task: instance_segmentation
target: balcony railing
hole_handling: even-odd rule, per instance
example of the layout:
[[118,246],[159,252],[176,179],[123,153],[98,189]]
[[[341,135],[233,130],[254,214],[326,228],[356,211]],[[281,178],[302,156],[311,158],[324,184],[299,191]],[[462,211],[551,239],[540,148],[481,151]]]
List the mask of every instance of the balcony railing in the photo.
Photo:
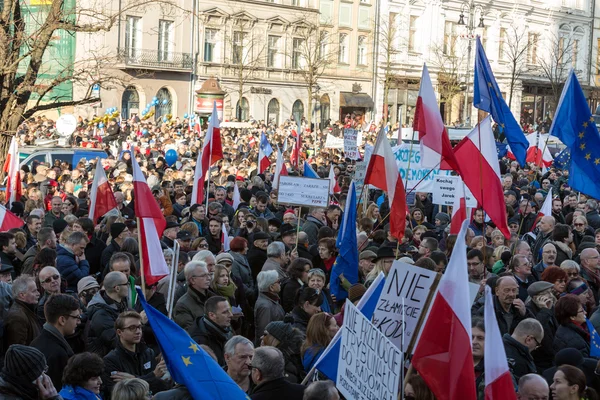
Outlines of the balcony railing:
[[145,67],[155,69],[168,69],[191,70],[193,67],[193,56],[189,53],[166,52],[155,50],[124,48],[118,48],[118,57],[121,62],[128,66]]

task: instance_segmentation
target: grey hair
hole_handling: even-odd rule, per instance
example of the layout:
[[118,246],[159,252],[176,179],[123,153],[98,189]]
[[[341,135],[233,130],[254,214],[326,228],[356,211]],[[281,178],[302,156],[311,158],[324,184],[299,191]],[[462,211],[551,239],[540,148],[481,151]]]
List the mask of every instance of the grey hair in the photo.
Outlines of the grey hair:
[[87,244],[88,240],[87,234],[77,231],[73,231],[68,237],[66,241],[66,245],[72,246],[78,244],[83,240],[84,240]]
[[206,262],[205,260],[210,257],[212,257],[215,259],[215,263],[216,263],[216,259],[213,253],[209,250],[201,250],[193,256],[192,261],[202,262]]
[[543,338],[544,332],[543,328],[540,322],[533,318],[528,318],[521,321],[517,326],[514,331],[514,335],[522,337],[528,335],[533,335],[541,341],[542,340],[538,338]]
[[596,200],[592,199],[588,199],[586,203],[586,204],[590,210],[597,210],[598,206],[598,202]]
[[18,277],[12,282],[12,294],[14,298],[17,298],[19,294],[23,293],[27,291],[27,287],[29,282],[34,282],[35,284],[35,279],[30,275],[22,275]]
[[163,253],[164,257],[173,257],[174,255],[174,251],[172,249],[168,248],[164,250],[163,249]]
[[206,263],[202,261],[195,261],[195,260],[187,263],[184,268],[184,274],[187,282],[189,282],[189,280],[195,272],[197,268],[203,268],[207,270],[208,273],[208,271]]
[[333,399],[337,391],[333,382],[329,380],[323,381],[317,381],[312,383],[305,389],[304,393],[303,400],[326,400]]
[[112,393],[112,400],[134,400],[146,397],[150,389],[149,384],[145,381],[141,379],[137,378],[133,378],[129,379],[125,379],[117,383],[114,387]]
[[308,243],[308,235],[306,232],[302,231],[300,231],[297,236],[297,240],[299,244],[304,244]]
[[274,242],[270,244],[269,244],[267,248],[267,257],[279,258],[280,257],[285,253],[285,245],[281,242]]
[[283,355],[281,351],[275,347],[271,346],[261,346],[255,350],[252,363],[254,368],[258,369],[261,373],[264,381],[269,381],[283,377],[283,373],[285,365]]
[[248,345],[254,349],[254,346],[252,342],[248,339],[240,335],[236,335],[227,341],[224,347],[224,354],[231,356],[235,355],[235,349],[238,344],[247,345]]
[[579,273],[580,271],[580,267],[578,263],[572,260],[565,260],[560,264],[560,268],[565,270],[570,269],[576,269]]
[[270,286],[274,284],[279,278],[278,272],[274,270],[270,270],[268,271],[261,271],[257,276],[257,285],[259,292],[267,292]]
[[41,219],[43,218],[45,214],[44,210],[37,208],[32,210],[29,215],[37,216]]
[[518,386],[520,389],[525,387],[529,381],[530,382],[537,381],[542,384],[547,388],[548,388],[548,384],[546,380],[542,377],[539,375],[534,373],[530,373],[521,377],[518,382]]
[[311,279],[313,275],[314,276],[317,276],[321,277],[324,281],[326,281],[326,277],[325,273],[322,269],[318,268],[314,268],[310,270],[308,274],[308,279]]

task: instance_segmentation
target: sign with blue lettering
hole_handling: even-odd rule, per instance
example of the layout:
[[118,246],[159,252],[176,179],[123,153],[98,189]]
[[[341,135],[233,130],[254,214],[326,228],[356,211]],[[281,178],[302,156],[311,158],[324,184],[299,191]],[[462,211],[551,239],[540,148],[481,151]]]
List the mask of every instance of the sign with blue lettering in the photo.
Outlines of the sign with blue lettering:
[[398,146],[393,147],[392,150],[396,158],[396,160],[402,180],[406,185],[406,191],[416,190],[416,191],[429,193],[433,192],[433,188],[435,177],[440,176],[451,176],[452,172],[438,169],[435,169],[430,172],[430,168],[423,168],[421,165],[421,154],[419,145],[412,145],[412,150],[410,144],[404,143]]

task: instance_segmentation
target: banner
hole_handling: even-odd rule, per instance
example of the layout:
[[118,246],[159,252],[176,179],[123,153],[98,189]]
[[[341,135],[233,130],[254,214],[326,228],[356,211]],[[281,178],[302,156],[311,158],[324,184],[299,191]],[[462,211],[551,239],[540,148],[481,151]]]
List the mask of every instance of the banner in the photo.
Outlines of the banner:
[[408,175],[408,183],[405,188],[408,193],[416,187],[416,191],[432,193],[433,189],[433,184],[436,176],[451,176],[452,171],[443,171],[436,168],[428,174],[430,169],[421,167],[421,158],[420,147],[418,143],[412,145],[412,150],[410,144],[404,143],[400,145],[393,147],[392,150],[396,158],[396,160],[403,183],[406,183]]
[[[462,179],[458,176],[436,176],[434,180],[432,191],[432,201],[434,204],[450,206],[454,204],[457,185],[463,185]],[[464,185],[466,206],[473,209],[477,207],[477,201],[473,196],[469,189]]]
[[343,138],[344,144],[344,149],[345,157],[352,160],[356,160],[361,157],[358,152],[358,146],[357,144],[358,134],[357,130],[350,128],[346,128],[343,132],[344,140]]
[[364,180],[366,176],[367,167],[367,163],[363,161],[364,162],[357,162],[355,165],[354,179],[356,190],[358,196],[357,201],[360,202],[363,200],[360,198],[363,188],[364,184]]
[[329,189],[330,183],[329,179],[318,179],[302,177],[286,176],[280,176],[279,185],[278,202],[282,204],[316,207],[321,207],[326,208],[329,204]]
[[334,136],[331,134],[327,134],[325,146],[325,148],[339,149],[343,149],[344,147],[344,139],[342,138],[338,138]]
[[424,310],[428,296],[436,276],[436,272],[395,260],[392,266],[373,316],[373,324],[378,329],[403,352],[407,352],[408,347],[416,330],[419,319]]
[[345,304],[344,323],[341,329],[341,346],[338,364],[336,386],[342,395],[349,400],[367,400],[371,399],[384,400],[394,400],[398,398],[399,381],[403,360],[403,356],[399,349],[376,328],[348,299]]

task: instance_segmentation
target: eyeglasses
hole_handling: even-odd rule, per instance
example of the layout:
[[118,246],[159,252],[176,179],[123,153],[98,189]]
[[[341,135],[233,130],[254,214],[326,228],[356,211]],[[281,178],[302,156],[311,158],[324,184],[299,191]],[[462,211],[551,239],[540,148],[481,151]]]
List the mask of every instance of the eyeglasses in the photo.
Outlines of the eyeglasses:
[[133,325],[126,327],[122,328],[122,330],[127,330],[132,333],[134,333],[138,331],[142,331],[142,325],[140,324],[138,325]]
[[123,283],[115,285],[115,287],[120,286],[128,286],[129,284],[129,282],[124,282],[126,283]]
[[65,315],[64,316],[64,317],[77,319],[81,320],[82,319],[82,315],[81,314],[79,315],[74,316],[74,315],[67,314]]
[[198,248],[204,249],[208,249],[208,244],[206,243],[201,243],[203,244],[199,244]]
[[576,277],[580,274],[577,272],[571,272],[566,274],[570,277]]
[[41,283],[46,284],[52,282],[52,281],[56,281],[60,280],[60,275],[56,274],[49,277],[42,281]]
[[535,347],[536,349],[542,346],[541,345],[541,344],[536,337],[532,335],[533,336],[531,336],[536,343],[536,347]]

